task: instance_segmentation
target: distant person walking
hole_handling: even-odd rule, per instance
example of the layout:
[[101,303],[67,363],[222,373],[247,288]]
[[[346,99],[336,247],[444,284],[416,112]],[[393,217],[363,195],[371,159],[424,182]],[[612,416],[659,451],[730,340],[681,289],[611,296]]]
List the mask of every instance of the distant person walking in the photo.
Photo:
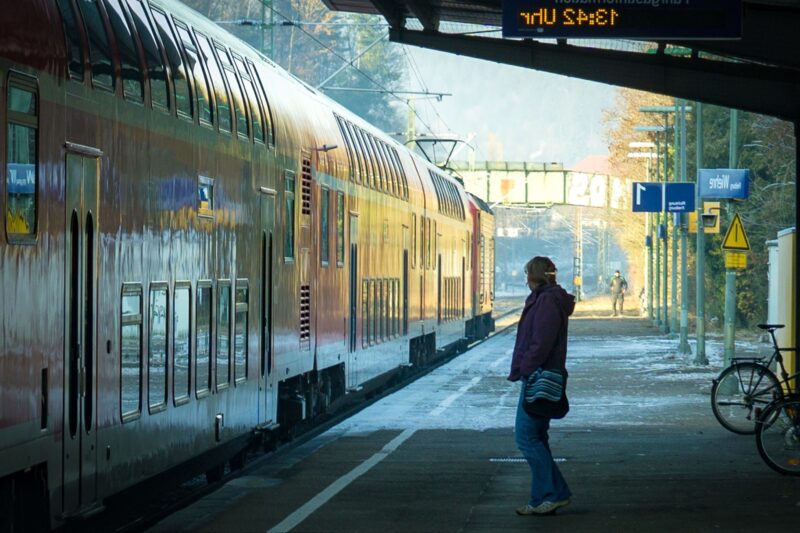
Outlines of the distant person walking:
[[565,367],[567,348],[568,316],[572,314],[575,306],[575,298],[556,283],[556,267],[549,258],[537,256],[527,263],[525,269],[531,294],[527,297],[519,323],[509,378],[512,382],[523,381],[516,415],[515,432],[516,444],[529,464],[532,474],[530,498],[527,504],[515,509],[518,515],[544,515],[554,513],[557,509],[570,504],[571,492],[566,482],[552,458],[548,436],[550,417],[528,415],[524,408],[526,379],[538,369],[558,369],[566,373]]
[[612,306],[613,316],[617,317],[617,304],[619,301],[619,314],[623,316],[624,296],[628,286],[627,281],[621,275],[619,270],[617,270],[611,279],[610,286],[612,301]]

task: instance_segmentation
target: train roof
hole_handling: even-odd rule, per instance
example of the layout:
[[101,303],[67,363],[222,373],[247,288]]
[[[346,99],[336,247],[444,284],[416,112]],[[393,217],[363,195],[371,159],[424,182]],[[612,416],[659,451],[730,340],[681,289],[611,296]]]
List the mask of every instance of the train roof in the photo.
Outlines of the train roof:
[[483,211],[493,214],[493,211],[489,205],[483,200],[477,196],[472,193],[468,192],[467,193],[471,201],[475,203],[477,207]]

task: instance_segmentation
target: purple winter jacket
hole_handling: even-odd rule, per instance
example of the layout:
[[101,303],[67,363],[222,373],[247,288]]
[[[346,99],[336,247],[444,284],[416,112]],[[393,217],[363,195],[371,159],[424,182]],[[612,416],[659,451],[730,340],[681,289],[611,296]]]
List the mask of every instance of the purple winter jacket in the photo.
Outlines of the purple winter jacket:
[[515,346],[513,354],[510,374],[507,379],[511,381],[517,381],[528,376],[540,367],[565,370],[567,344],[568,322],[567,317],[571,315],[575,307],[575,298],[559,285],[548,285],[544,284],[535,288],[528,297],[519,322]]

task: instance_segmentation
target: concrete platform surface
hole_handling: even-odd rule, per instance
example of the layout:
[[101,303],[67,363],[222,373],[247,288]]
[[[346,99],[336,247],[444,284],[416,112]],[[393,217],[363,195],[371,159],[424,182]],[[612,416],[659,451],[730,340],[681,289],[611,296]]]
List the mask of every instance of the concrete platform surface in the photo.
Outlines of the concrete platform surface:
[[[551,517],[518,517],[513,508],[526,502],[531,473],[514,444],[513,425],[519,385],[505,381],[515,332],[513,328],[478,347],[308,443],[283,455],[156,525],[151,531],[445,532],[548,531],[792,531],[800,527],[800,478],[785,478],[771,471],[758,457],[754,437],[729,434],[714,420],[709,403],[710,380],[721,368],[721,344],[709,341],[710,367],[692,366],[692,357],[675,356],[677,340],[664,338],[647,322],[636,318],[604,319],[579,310],[571,322],[569,356],[571,413],[564,420],[552,422],[551,447],[574,494],[573,503]],[[761,344],[741,343],[739,353],[766,350]]]

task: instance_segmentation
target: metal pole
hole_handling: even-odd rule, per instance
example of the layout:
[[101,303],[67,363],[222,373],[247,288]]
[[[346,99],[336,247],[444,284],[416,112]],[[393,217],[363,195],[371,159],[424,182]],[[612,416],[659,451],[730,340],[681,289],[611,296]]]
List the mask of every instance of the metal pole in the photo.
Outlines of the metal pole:
[[650,240],[649,246],[647,246],[647,315],[650,320],[654,320],[653,296],[653,240],[652,236],[653,216],[651,213],[646,213],[647,219],[647,229],[646,233]]
[[[652,234],[653,218],[651,213],[646,213],[646,238],[650,240],[649,246],[646,247],[646,276],[647,308],[647,316],[650,320],[654,320],[653,299],[653,243]],[[651,174],[651,169],[652,159],[648,157],[647,164],[647,182],[652,181]]]
[[260,8],[260,16],[261,20],[260,29],[260,50],[263,55],[265,52],[265,36],[266,6],[262,1]]
[[[689,301],[688,292],[688,228],[682,225],[680,234],[681,278],[681,297],[680,305],[681,309],[680,320],[680,337],[678,353],[682,355],[687,355],[691,354],[691,350],[688,340],[688,305]],[[687,182],[687,171],[686,132],[686,101],[680,101],[681,106],[680,115],[680,126],[681,138],[680,147],[681,167],[680,182]],[[681,218],[688,217],[688,214],[681,214]]]
[[[661,278],[660,272],[661,264],[661,240],[659,232],[660,222],[660,213],[653,213],[652,216],[655,221],[655,233],[654,237],[655,245],[654,292],[655,300],[655,309],[654,326],[661,326],[660,284]],[[656,139],[656,144],[656,181],[660,181],[660,140]]]
[[[725,275],[725,297],[724,320],[724,367],[729,366],[735,354],[735,323],[736,301],[736,269],[726,268]],[[730,116],[729,159],[729,168],[737,168],[738,164],[738,110],[731,109]],[[729,223],[733,221],[736,211],[735,202],[727,201]]]
[[[792,295],[794,303],[794,319],[793,336],[787,341],[794,346],[798,346],[798,332],[800,332],[800,302],[798,302],[796,280],[795,278],[795,293]],[[794,124],[795,144],[795,176],[800,176],[800,157],[797,156],[800,154],[800,117],[798,117]],[[795,231],[794,238],[794,260],[796,266],[798,263],[798,255],[800,255],[800,244],[797,231]],[[790,352],[790,356],[794,358],[794,368],[796,372],[800,362],[800,357],[797,351]],[[800,205],[800,191],[795,185],[795,210],[797,213],[797,206]],[[800,379],[795,379],[795,392],[800,394]]]
[[[699,195],[699,188],[698,186],[696,201],[697,224],[696,247],[696,352],[694,363],[700,365],[709,365],[705,350],[705,286],[704,282],[705,258],[705,244],[704,227],[702,221],[702,214],[704,210],[703,199]],[[704,150],[703,129],[702,103],[697,101],[695,114],[696,126],[696,165],[698,173],[703,166],[703,154]]]
[[[663,245],[663,253],[662,288],[663,319],[661,331],[665,334],[669,334],[668,307],[668,246],[669,242],[668,231],[668,218],[666,210],[666,205],[662,205],[663,236],[664,240]],[[669,166],[668,147],[669,115],[664,112],[664,156],[663,185],[665,188],[668,178]]]
[[[677,315],[678,303],[677,281],[678,263],[679,222],[679,214],[674,213],[672,217],[673,229],[672,241],[671,278],[671,301],[670,324],[670,330],[673,335],[678,331]],[[679,181],[679,166],[680,162],[679,151],[679,110],[677,98],[675,104],[674,136],[673,140],[674,150],[674,168],[672,180],[674,182]]]

